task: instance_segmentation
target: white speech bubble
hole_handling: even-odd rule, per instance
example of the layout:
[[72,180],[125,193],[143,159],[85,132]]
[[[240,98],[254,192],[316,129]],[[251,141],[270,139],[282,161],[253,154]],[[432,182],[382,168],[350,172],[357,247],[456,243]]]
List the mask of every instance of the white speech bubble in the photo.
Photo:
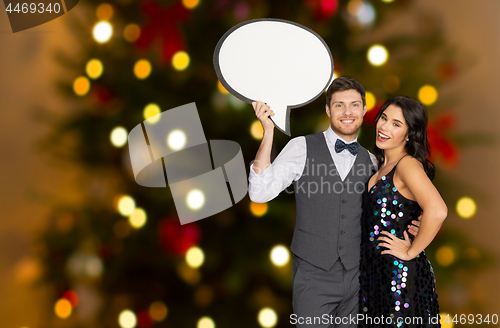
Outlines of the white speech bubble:
[[255,101],[262,101],[268,104],[276,115],[270,118],[279,130],[290,136],[290,124],[289,115],[291,109],[303,106],[317,99],[330,84],[333,79],[334,64],[332,55],[326,43],[317,33],[310,29],[294,22],[278,19],[267,18],[247,21],[239,24],[230,29],[219,41],[214,52],[214,62],[215,70],[222,85],[234,96],[248,103]]

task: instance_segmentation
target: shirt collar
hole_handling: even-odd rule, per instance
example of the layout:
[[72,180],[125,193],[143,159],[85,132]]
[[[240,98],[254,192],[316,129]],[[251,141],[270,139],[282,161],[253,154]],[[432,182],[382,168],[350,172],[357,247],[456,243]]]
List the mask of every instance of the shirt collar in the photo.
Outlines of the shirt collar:
[[340,137],[332,130],[331,126],[331,124],[325,132],[328,139],[334,146],[335,144],[337,139],[338,139],[342,140],[345,144],[349,144],[355,142],[357,142],[357,135],[356,138],[352,141],[348,142],[343,139]]

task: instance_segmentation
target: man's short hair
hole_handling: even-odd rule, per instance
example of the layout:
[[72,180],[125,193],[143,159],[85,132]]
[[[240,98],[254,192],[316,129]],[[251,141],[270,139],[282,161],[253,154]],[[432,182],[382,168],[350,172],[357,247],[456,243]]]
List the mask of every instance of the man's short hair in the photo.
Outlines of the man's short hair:
[[326,103],[329,108],[332,96],[336,92],[340,92],[350,90],[352,89],[357,91],[361,96],[363,104],[363,108],[366,104],[365,97],[365,92],[364,88],[358,81],[353,78],[342,76],[334,79],[332,83],[329,87],[326,94]]

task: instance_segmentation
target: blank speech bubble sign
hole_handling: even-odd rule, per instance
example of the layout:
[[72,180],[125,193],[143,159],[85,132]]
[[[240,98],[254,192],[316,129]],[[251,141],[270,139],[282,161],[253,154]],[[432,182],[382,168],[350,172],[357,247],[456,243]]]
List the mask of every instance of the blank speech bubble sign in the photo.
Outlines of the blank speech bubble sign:
[[285,20],[267,18],[247,21],[239,24],[230,29],[219,41],[214,52],[214,67],[220,81],[225,88],[234,96],[248,103],[255,101],[262,101],[268,104],[275,113],[271,118],[277,128],[291,137],[289,115],[291,109],[303,106],[317,99],[326,89],[333,79],[334,64],[332,55],[325,41],[314,31],[297,23]]

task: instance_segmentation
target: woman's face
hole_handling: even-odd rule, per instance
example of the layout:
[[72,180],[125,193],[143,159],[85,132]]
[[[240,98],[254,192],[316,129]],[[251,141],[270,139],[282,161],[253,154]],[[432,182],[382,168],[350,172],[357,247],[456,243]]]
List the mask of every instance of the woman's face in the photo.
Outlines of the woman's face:
[[381,149],[387,150],[405,146],[408,127],[403,115],[402,109],[394,105],[390,105],[382,114],[376,125],[376,146]]

